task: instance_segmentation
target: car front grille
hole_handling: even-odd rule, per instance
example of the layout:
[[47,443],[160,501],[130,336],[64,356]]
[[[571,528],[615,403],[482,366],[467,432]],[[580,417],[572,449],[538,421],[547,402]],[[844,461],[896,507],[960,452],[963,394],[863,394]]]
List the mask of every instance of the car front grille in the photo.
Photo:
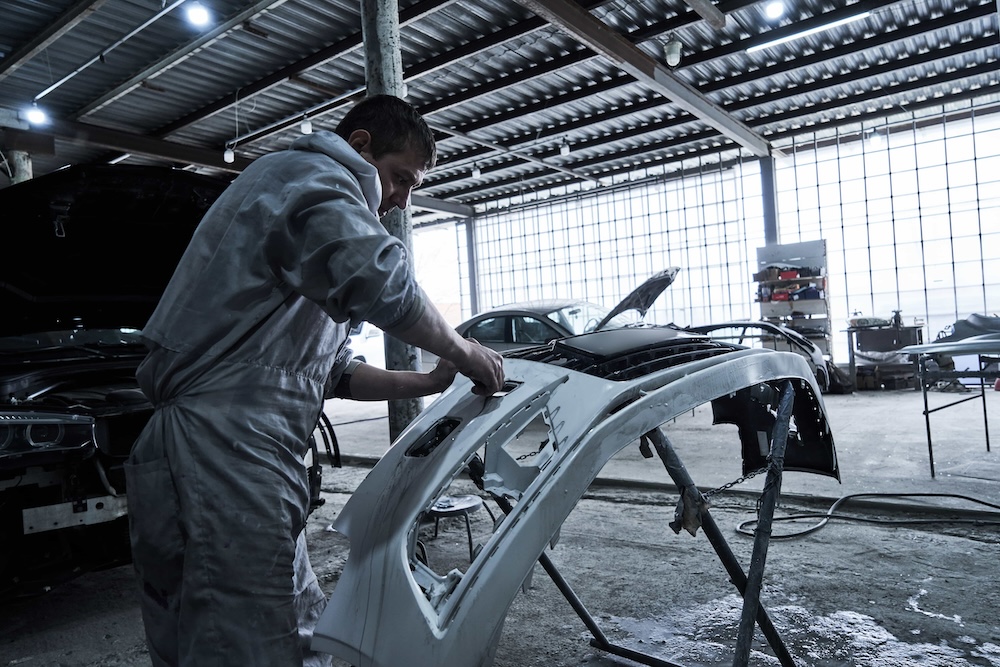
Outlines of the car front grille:
[[594,355],[561,341],[555,341],[550,344],[506,353],[506,357],[550,364],[614,381],[630,381],[654,372],[700,360],[730,353],[743,347],[700,338],[679,338],[652,345],[624,349],[607,355]]

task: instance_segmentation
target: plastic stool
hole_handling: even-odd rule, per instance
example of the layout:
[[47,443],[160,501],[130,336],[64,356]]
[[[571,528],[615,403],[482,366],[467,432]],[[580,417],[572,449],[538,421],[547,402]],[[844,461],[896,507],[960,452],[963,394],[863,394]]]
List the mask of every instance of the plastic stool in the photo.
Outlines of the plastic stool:
[[441,496],[430,509],[428,515],[434,518],[435,526],[434,536],[436,539],[438,535],[439,519],[460,515],[464,517],[467,533],[470,558],[470,563],[474,557],[473,543],[469,513],[476,511],[484,506],[482,498],[476,495],[460,495],[456,496]]

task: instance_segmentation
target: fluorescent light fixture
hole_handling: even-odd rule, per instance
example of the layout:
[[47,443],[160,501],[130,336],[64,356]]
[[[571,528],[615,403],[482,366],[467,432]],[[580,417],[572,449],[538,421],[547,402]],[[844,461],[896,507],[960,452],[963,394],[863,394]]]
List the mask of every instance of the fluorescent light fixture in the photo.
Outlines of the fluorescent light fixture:
[[784,37],[746,48],[746,52],[751,53],[772,47],[781,44],[796,40],[809,35],[815,34],[865,18],[871,15],[871,11],[865,11],[853,16],[789,35]]

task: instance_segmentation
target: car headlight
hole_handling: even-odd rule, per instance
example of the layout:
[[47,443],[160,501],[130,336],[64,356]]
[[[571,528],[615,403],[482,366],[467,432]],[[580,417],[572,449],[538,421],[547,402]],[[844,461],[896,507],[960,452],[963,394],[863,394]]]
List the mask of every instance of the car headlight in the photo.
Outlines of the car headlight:
[[85,416],[36,412],[20,412],[0,411],[0,458],[29,455],[36,452],[77,451],[95,447],[95,423],[93,418]]

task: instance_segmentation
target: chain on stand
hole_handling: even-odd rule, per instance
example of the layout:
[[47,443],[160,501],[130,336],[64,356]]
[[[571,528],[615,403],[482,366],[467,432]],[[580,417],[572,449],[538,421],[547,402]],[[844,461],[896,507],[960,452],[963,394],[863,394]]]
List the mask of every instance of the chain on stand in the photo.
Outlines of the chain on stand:
[[720,493],[736,486],[750,479],[766,472],[770,467],[770,456],[767,459],[767,465],[752,471],[718,487],[703,493],[702,495],[705,500],[710,499],[714,494]]

